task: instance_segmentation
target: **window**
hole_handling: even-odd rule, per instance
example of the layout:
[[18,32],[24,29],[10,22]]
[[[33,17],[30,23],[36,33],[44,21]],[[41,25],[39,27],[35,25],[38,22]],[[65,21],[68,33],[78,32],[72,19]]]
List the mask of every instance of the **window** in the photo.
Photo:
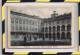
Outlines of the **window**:
[[16,18],[15,21],[15,23],[18,23],[18,18]]
[[57,31],[60,31],[60,26],[57,26]]
[[31,36],[32,35],[28,34],[28,40],[31,41]]
[[71,33],[69,31],[67,34],[67,39],[71,39]]
[[28,27],[26,25],[26,30],[28,33]]
[[57,36],[58,41],[60,38],[60,33],[58,31]]
[[46,32],[45,37],[48,38],[48,33],[47,34]]
[[44,32],[44,28],[43,26],[41,31]]
[[53,26],[53,32],[55,32],[55,26]]
[[28,19],[26,19],[26,24],[28,24]]
[[51,22],[49,22],[49,25],[51,25]]
[[19,30],[22,30],[22,27],[20,25]]
[[45,28],[45,32],[48,32],[48,28],[46,26]]
[[22,24],[22,19],[19,19],[19,24]]
[[71,25],[69,23],[67,26],[67,31],[71,31]]
[[25,31],[25,26],[23,26],[23,30]]
[[53,38],[55,41],[55,33],[53,33]]
[[16,26],[16,30],[18,30],[18,26]]
[[51,39],[51,33],[49,33],[49,39]]
[[36,33],[34,36],[34,40],[38,40],[37,39],[36,35],[37,37]]
[[65,34],[66,33],[62,32],[61,37],[61,39],[65,39]]
[[23,19],[23,24],[25,24],[25,19]]
[[65,31],[65,25],[62,25],[61,27],[61,31]]
[[49,32],[51,32],[51,26],[49,26]]
[[31,25],[31,20],[27,20],[30,22],[27,23]]

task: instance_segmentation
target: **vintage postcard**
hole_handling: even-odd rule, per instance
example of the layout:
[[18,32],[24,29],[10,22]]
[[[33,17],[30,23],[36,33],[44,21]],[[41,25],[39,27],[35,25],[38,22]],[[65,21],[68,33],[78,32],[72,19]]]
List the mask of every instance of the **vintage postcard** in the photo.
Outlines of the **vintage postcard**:
[[55,3],[23,3],[25,4],[21,3],[15,3],[15,6],[13,2],[13,4],[7,4],[6,8],[7,10],[7,17],[9,18],[6,18],[6,23],[5,27],[7,38],[6,44],[7,48],[18,49],[55,49],[60,48],[58,49],[63,48],[61,49],[69,48],[73,48],[75,45],[75,47],[78,46],[74,44],[78,41],[75,39],[78,39],[78,28],[77,30],[78,26],[77,11],[76,12],[77,8],[76,9],[74,8],[78,5],[74,3],[63,4],[65,3],[57,3],[59,4]]

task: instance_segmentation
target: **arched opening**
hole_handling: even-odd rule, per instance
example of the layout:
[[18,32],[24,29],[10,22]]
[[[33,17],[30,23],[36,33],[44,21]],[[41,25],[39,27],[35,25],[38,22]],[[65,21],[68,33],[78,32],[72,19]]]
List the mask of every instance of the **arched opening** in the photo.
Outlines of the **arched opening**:
[[49,26],[49,32],[51,32],[51,26]]
[[65,34],[66,33],[62,32],[61,37],[61,39],[65,39]]
[[45,37],[48,38],[48,33],[47,34],[46,32]]
[[69,31],[67,34],[67,39],[71,39],[71,33]]
[[41,32],[44,32],[44,27],[42,27]]
[[53,40],[55,40],[55,33],[53,33]]
[[51,33],[49,33],[49,38],[51,41]]
[[65,25],[62,25],[61,27],[61,31],[65,31]]
[[55,32],[55,26],[53,26],[53,32]]
[[60,26],[57,26],[57,31],[60,31]]
[[57,35],[57,39],[60,40],[60,33],[58,31]]
[[69,23],[67,26],[67,31],[71,31],[71,25]]
[[45,28],[45,32],[48,32],[48,28],[46,26]]

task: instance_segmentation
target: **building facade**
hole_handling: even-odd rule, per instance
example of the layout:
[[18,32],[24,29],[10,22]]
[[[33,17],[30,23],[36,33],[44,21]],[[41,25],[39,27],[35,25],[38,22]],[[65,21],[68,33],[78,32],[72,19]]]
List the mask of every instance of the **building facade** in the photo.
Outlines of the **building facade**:
[[25,14],[24,14],[17,12],[11,11],[11,16],[10,14],[11,20],[11,41],[14,42],[19,42],[17,41],[22,42],[26,42],[24,43],[33,42],[44,42],[42,41],[47,42],[51,42],[52,41],[53,43],[57,42],[55,43],[60,42],[67,42],[71,44],[70,41],[71,43],[71,13],[60,15],[55,14],[55,11],[51,16],[51,18],[42,19],[37,16],[33,16]]
[[53,17],[46,19],[43,20],[42,31],[44,34],[45,41],[46,40],[57,42],[63,42],[61,41],[65,42],[69,42],[70,44],[71,40],[71,13],[68,14],[65,14],[57,16],[53,16],[55,15],[53,13],[52,16]]

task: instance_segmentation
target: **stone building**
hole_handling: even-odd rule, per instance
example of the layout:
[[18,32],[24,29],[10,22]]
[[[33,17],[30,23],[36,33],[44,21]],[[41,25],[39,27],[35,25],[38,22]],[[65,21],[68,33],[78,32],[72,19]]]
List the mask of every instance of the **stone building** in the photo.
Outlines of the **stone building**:
[[41,19],[41,18],[37,16],[33,16],[25,14],[24,14],[17,12],[11,11],[11,16],[10,14],[11,20],[11,41],[14,42],[24,42],[22,41],[27,42],[39,42],[43,41],[41,42],[46,41],[44,42],[52,41],[53,43],[56,42],[65,42],[66,43],[67,42],[71,44],[71,13],[66,14],[66,13],[62,15],[57,15],[59,14],[55,13],[55,10],[51,16],[51,18],[47,18]]
[[39,36],[38,32],[39,34],[41,27],[40,29],[41,25],[41,19],[39,17],[35,16],[28,15],[17,12],[11,11],[11,16],[10,14],[11,20],[11,41],[16,41],[14,42],[20,41],[24,41],[24,37],[26,37],[26,41],[29,42],[29,41],[33,41]]
[[61,15],[57,15],[54,11],[54,14],[51,15],[51,18],[44,19],[42,23],[42,31],[44,34],[44,35],[45,40],[49,41],[47,40],[52,41],[56,41],[57,43],[57,41],[61,42],[59,41],[63,42],[61,41],[66,42],[64,41],[69,42],[71,41],[71,13]]

